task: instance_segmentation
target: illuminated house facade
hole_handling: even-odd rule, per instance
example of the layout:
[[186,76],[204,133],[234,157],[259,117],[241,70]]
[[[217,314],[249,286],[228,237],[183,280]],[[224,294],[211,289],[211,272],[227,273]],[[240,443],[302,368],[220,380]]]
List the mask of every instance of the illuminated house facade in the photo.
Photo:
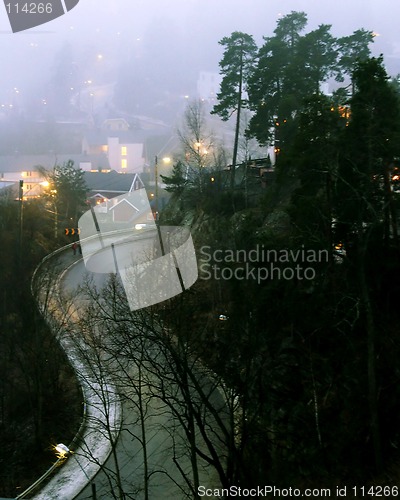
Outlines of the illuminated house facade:
[[88,132],[83,139],[82,144],[82,154],[94,155],[102,154],[106,156],[111,169],[119,173],[137,173],[142,172],[145,162],[145,140],[141,131],[136,131],[130,130],[129,125],[124,119],[110,119],[105,121],[101,129],[93,130]]

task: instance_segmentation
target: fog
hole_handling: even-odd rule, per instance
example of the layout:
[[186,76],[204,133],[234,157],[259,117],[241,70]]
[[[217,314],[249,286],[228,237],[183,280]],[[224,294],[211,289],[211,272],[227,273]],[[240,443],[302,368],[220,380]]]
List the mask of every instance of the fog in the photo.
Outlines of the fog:
[[263,36],[271,35],[278,18],[294,10],[307,12],[309,21],[308,30],[313,29],[322,23],[332,24],[332,33],[337,36],[346,35],[361,27],[378,33],[372,50],[375,55],[384,54],[389,72],[394,75],[400,72],[400,42],[397,23],[400,16],[400,3],[394,0],[336,0],[332,2],[316,0],[80,0],[76,7],[58,19],[21,33],[12,34],[4,6],[0,8],[0,61],[2,72],[0,84],[0,102],[3,107],[12,106],[27,114],[40,112],[40,107],[56,102],[68,82],[71,94],[68,98],[77,100],[79,91],[79,106],[97,108],[111,98],[109,92],[104,93],[104,85],[115,85],[121,74],[130,75],[132,82],[145,95],[138,112],[151,115],[152,111],[145,106],[161,99],[157,88],[164,88],[164,98],[171,96],[171,102],[183,96],[196,96],[196,83],[201,71],[218,72],[218,64],[222,53],[218,40],[236,30],[252,34],[259,45]]

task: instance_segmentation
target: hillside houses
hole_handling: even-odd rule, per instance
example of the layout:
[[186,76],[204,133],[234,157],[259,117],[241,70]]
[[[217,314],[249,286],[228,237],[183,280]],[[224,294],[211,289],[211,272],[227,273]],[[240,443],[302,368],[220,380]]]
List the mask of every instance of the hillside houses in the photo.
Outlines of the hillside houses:
[[[130,130],[128,122],[124,119],[109,119],[104,121],[101,128],[88,130],[81,135],[81,153],[59,154],[52,152],[45,154],[24,154],[0,155],[0,189],[10,187],[24,181],[24,199],[34,198],[41,195],[46,178],[42,173],[43,169],[51,172],[56,165],[60,165],[72,161],[75,167],[87,172],[104,174],[109,173],[130,175],[123,181],[117,181],[118,176],[112,175],[102,177],[98,175],[92,178],[99,182],[99,191],[110,193],[116,190],[120,193],[122,184],[128,186],[125,191],[129,191],[135,174],[142,172],[145,162],[145,135],[139,131]],[[114,189],[117,182],[119,184],[118,189]]]

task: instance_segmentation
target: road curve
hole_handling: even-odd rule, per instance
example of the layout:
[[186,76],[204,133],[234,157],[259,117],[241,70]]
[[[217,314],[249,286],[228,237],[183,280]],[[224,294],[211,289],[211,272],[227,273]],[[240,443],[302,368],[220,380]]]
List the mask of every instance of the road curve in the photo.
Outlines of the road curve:
[[[38,267],[32,281],[32,288],[38,301],[38,306],[64,351],[79,380],[84,398],[84,412],[82,424],[72,443],[67,446],[74,452],[66,459],[59,460],[40,478],[30,487],[16,498],[20,499],[25,498],[33,492],[40,490],[32,497],[36,500],[67,500],[75,498],[96,475],[111,453],[111,444],[98,422],[102,417],[103,402],[95,389],[96,381],[90,368],[86,362],[79,345],[71,338],[70,329],[65,328],[68,314],[65,309],[63,300],[60,294],[58,274],[64,273],[69,266],[74,265],[76,260],[68,246],[46,257]],[[120,430],[121,420],[121,407],[117,393],[111,379],[104,381],[104,387],[109,393],[109,413],[112,418],[110,422],[110,429],[115,440]],[[93,455],[89,450],[96,450],[94,461]]]
[[[144,465],[142,448],[140,442],[141,429],[137,413],[137,409],[133,403],[131,394],[124,394],[124,388],[120,386],[123,420],[116,444],[116,457],[110,456],[108,460],[91,483],[80,494],[76,496],[76,500],[92,499],[92,484],[95,484],[97,499],[112,499],[118,490],[116,483],[116,465],[120,476],[124,498],[130,498],[138,500],[145,498],[143,489]],[[159,500],[176,500],[188,497],[182,493],[182,489],[186,491],[187,486],[173,459],[173,441],[183,447],[186,439],[182,431],[174,427],[172,414],[155,399],[151,398],[147,403],[146,428],[146,441],[148,461],[148,467],[151,477],[149,483],[149,498]],[[85,274],[84,264],[81,259],[77,264],[69,269],[63,280],[63,289],[76,296],[75,290]],[[201,484],[218,486],[215,470],[205,468],[201,470]],[[99,288],[106,278],[105,275],[90,273],[96,284]],[[190,469],[190,464],[186,463],[185,468]]]
[[[79,343],[79,335],[71,335],[61,330],[60,341],[77,373],[84,392],[87,410],[83,435],[80,445],[44,487],[33,498],[43,500],[81,500],[94,498],[93,493],[95,488],[97,499],[130,498],[138,500],[145,498],[143,486],[144,468],[143,452],[140,440],[141,425],[136,406],[129,394],[119,384],[117,393],[114,382],[103,366],[92,366],[85,342]],[[169,410],[155,398],[150,398],[146,403],[146,441],[149,484],[149,500],[171,500],[187,498],[187,485],[182,474],[182,469],[190,477],[190,460],[181,457],[180,471],[176,463],[175,451],[177,447],[183,449],[187,446],[186,437]],[[57,286],[52,288],[51,301],[59,301],[54,310],[59,309],[60,297],[63,304],[68,302],[67,297],[74,297],[73,307],[67,311],[70,318],[79,313],[80,304],[86,300],[77,290],[86,274],[84,263],[79,256],[73,256],[70,250],[58,253],[62,271]],[[220,486],[215,469],[203,464],[199,471],[200,484],[208,488],[215,488]],[[90,273],[98,287],[107,279],[107,275]],[[49,321],[57,328],[65,319],[63,313],[59,318],[55,313]],[[98,384],[100,371],[103,378]],[[199,432],[198,441],[202,438]]]

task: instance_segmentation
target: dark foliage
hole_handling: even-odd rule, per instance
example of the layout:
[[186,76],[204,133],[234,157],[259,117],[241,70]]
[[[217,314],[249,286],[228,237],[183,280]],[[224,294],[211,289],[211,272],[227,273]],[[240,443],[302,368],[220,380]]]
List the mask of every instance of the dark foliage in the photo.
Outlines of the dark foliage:
[[[224,192],[215,192],[212,201],[206,191],[197,194],[202,203],[193,224],[198,245],[206,245],[208,256],[218,251],[216,259],[200,264],[203,274],[191,293],[186,295],[192,336],[200,340],[197,347],[204,361],[238,392],[245,417],[241,422],[241,485],[271,484],[283,486],[333,487],[339,484],[394,484],[398,481],[399,439],[397,416],[400,410],[399,371],[397,367],[400,345],[397,337],[400,264],[398,238],[397,159],[399,155],[399,101],[393,85],[388,82],[382,59],[372,59],[358,62],[351,77],[353,88],[345,106],[336,94],[332,99],[316,92],[302,102],[296,121],[298,126],[282,157],[274,185],[251,209],[244,205],[234,213],[225,209]],[[286,277],[297,266],[293,259],[279,260],[272,251],[302,252],[311,250],[319,256],[313,260],[302,257],[301,266],[312,269],[312,279]],[[254,261],[245,259],[256,248],[264,250]],[[360,43],[370,40],[368,32],[362,32]],[[243,279],[246,265],[255,270]],[[264,273],[275,266],[275,277]],[[182,196],[191,196],[187,186]],[[221,277],[223,267],[228,278]],[[342,56],[342,66],[349,61]]]

